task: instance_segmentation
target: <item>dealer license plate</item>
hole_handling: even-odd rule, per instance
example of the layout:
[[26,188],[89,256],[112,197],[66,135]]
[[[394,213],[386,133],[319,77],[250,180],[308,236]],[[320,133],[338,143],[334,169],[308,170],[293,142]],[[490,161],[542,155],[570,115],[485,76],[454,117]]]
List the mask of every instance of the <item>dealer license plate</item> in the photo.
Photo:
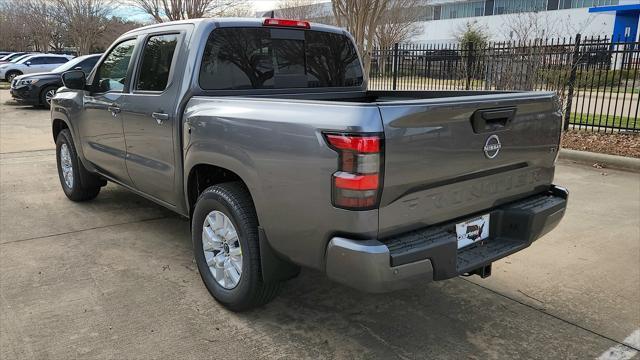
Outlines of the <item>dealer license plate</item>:
[[490,214],[487,214],[456,224],[456,229],[458,244],[458,249],[486,239],[489,237]]

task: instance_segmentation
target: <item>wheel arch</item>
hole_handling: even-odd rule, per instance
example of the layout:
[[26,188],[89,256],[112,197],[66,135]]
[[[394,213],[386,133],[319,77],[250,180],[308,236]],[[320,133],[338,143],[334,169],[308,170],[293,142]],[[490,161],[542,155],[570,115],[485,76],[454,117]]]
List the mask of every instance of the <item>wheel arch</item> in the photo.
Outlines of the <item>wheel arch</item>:
[[80,145],[78,136],[75,132],[73,127],[69,123],[62,113],[56,113],[52,118],[51,126],[52,131],[53,141],[55,143],[60,132],[64,130],[64,129],[68,129],[70,133],[75,146],[75,149],[78,156],[84,167],[91,172],[95,171],[93,167],[90,163],[88,163],[84,157],[83,149]]
[[200,194],[207,188],[214,185],[226,182],[237,181],[241,182],[247,190],[252,200],[254,199],[248,186],[247,185],[246,181],[235,172],[226,168],[206,163],[200,163],[192,166],[188,174],[186,188],[187,204],[190,217],[191,217],[196,202]]
[[70,128],[67,123],[63,120],[62,119],[54,118],[52,121],[52,130],[53,138],[54,142],[55,142],[60,132],[65,129],[70,129]]
[[10,75],[14,73],[18,75],[15,76],[19,76],[24,74],[23,72],[17,69],[10,69],[5,72],[5,80],[8,80]]
[[[255,200],[250,188],[245,180],[235,172],[227,168],[205,163],[200,163],[193,166],[189,171],[186,186],[186,192],[189,217],[192,218],[194,208],[199,195],[207,188],[214,185],[226,182],[235,181],[241,182],[247,191],[256,211]],[[275,252],[271,246],[265,232],[265,229],[260,226],[259,214],[257,214],[259,233],[259,246],[261,257],[261,262],[263,281],[267,282],[282,281],[292,278],[298,275],[300,268],[296,265],[284,259]]]

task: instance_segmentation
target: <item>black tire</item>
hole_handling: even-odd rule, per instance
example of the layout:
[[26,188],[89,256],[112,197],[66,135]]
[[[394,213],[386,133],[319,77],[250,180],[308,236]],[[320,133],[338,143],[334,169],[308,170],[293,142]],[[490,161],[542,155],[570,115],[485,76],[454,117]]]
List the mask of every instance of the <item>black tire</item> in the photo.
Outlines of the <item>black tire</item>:
[[[56,142],[56,153],[57,167],[60,180],[64,193],[70,200],[78,202],[94,199],[99,193],[104,181],[95,175],[88,172],[84,167],[78,158],[74,143],[69,130],[65,129],[58,134]],[[66,183],[63,173],[61,159],[61,148],[65,144],[69,152],[72,168],[73,179],[71,187]]]
[[43,89],[40,94],[40,105],[48,109],[50,108],[50,103],[46,101],[47,93],[53,90],[54,91],[54,95],[58,88],[57,86],[50,86]]
[[[261,306],[267,303],[277,296],[280,288],[281,282],[265,283],[262,278],[258,236],[258,219],[249,192],[241,182],[230,182],[212,186],[203,191],[197,200],[192,219],[192,237],[196,262],[201,277],[210,294],[221,304],[232,311],[242,311]],[[203,225],[207,215],[214,210],[220,211],[230,219],[236,229],[242,252],[242,274],[236,287],[229,289],[224,288],[215,280],[206,262],[202,242]]]
[[5,80],[10,83],[12,82],[13,78],[17,76],[22,75],[22,72],[13,70],[14,71],[10,71],[5,74]]

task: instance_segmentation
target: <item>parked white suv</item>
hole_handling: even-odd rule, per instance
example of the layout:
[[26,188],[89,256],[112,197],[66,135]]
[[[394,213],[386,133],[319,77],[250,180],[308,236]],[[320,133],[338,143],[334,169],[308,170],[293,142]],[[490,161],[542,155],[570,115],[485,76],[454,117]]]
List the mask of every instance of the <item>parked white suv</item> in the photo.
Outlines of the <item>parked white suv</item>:
[[45,54],[38,54],[23,58],[15,63],[8,63],[0,65],[0,79],[4,79],[10,83],[17,75],[45,72],[48,72],[73,58],[73,56],[69,55]]

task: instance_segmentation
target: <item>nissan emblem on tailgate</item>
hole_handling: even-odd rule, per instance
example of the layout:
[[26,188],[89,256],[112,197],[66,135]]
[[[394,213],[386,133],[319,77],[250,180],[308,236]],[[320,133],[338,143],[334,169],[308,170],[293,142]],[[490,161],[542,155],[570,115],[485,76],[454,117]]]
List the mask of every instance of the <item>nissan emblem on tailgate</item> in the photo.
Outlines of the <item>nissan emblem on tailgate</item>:
[[485,145],[483,149],[486,157],[490,159],[491,159],[495,158],[498,154],[502,146],[498,136],[496,135],[491,135],[486,141]]

